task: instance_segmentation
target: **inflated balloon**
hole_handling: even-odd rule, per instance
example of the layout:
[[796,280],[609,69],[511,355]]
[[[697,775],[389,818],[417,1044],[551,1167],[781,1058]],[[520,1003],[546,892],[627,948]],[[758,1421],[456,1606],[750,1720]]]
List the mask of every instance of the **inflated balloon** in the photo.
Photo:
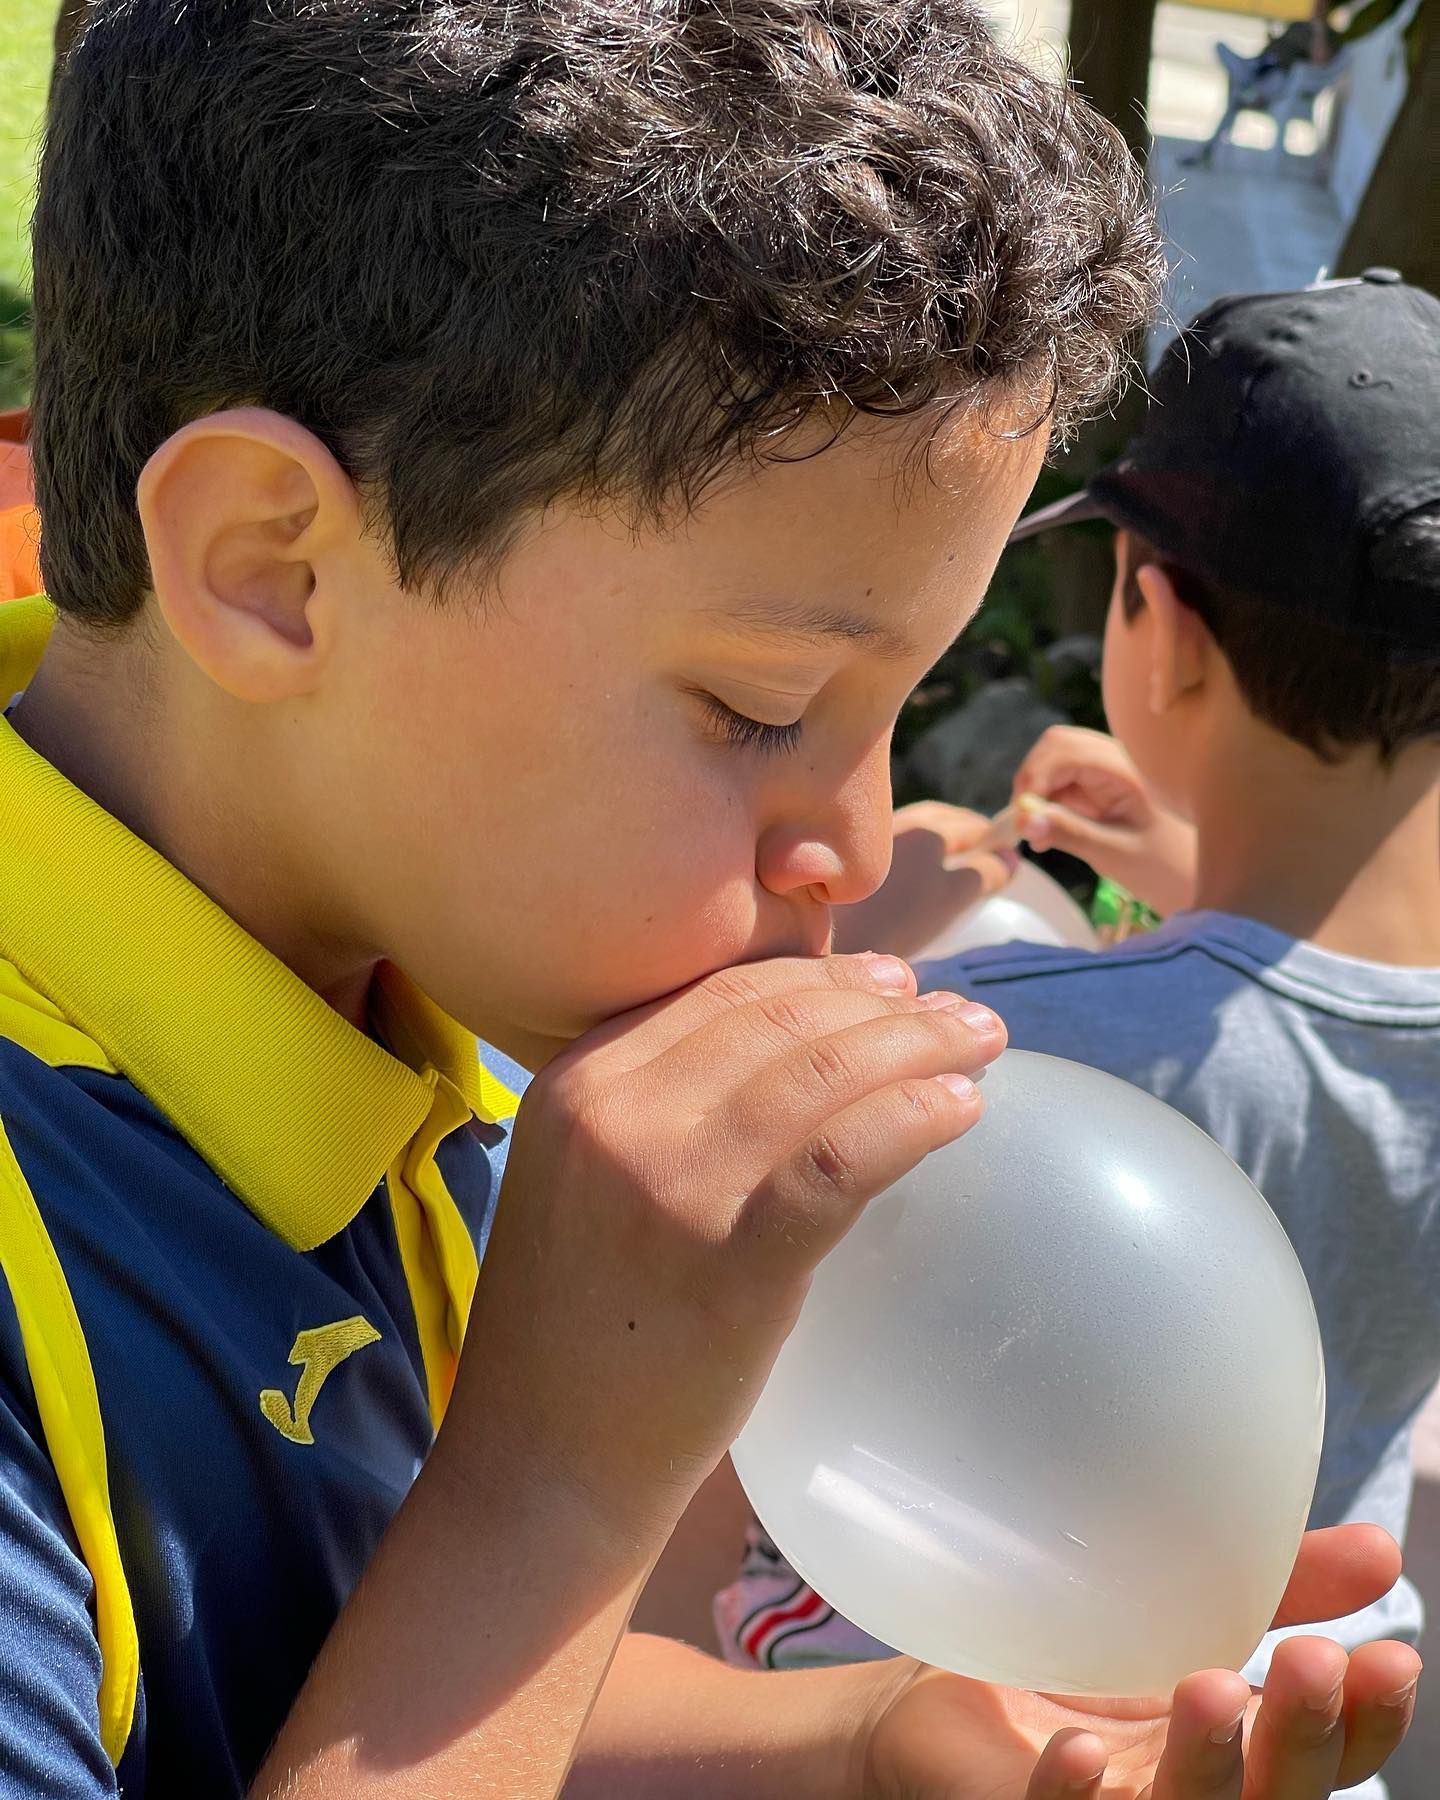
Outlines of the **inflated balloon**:
[[1097,949],[1099,940],[1086,917],[1064,889],[1033,862],[1022,860],[1009,883],[999,892],[962,910],[911,960],[916,961],[936,960],[974,949],[1020,940],[1047,945]]
[[841,1613],[886,1643],[941,1667],[1008,1685],[1065,1693],[1160,1694],[1193,1669],[1242,1666],[1269,1625],[1294,1561],[1315,1484],[1324,1418],[1324,1368],[1312,1299],[1286,1234],[1248,1179],[1208,1137],[1162,1102],[1113,1077],[1063,1060],[1010,1050],[988,1072],[981,1122],[874,1201],[824,1263],[733,1456],[758,1518],[802,1577]]

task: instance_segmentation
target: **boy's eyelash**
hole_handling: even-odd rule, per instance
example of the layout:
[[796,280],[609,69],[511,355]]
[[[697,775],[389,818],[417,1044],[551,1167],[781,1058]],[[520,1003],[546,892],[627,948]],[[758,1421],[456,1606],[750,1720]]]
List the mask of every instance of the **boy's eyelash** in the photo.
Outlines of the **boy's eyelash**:
[[738,712],[711,694],[700,694],[701,698],[712,720],[731,742],[741,747],[752,748],[767,754],[782,754],[795,748],[801,734],[803,721],[799,720],[783,725],[768,724]]

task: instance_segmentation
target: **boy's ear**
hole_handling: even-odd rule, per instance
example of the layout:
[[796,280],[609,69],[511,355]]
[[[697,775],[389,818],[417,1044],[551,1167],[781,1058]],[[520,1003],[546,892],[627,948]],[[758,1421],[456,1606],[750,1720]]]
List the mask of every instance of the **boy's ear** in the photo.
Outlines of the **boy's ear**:
[[215,413],[184,426],[161,445],[143,469],[136,492],[156,602],[177,642],[217,685],[237,699],[262,703],[294,698],[314,690],[331,650],[333,610],[314,602],[324,565],[362,535],[360,503],[351,481],[319,439],[292,420],[262,408],[238,408]]
[[1168,574],[1159,564],[1147,563],[1135,570],[1135,581],[1151,620],[1147,702],[1152,714],[1162,714],[1203,685],[1207,677],[1208,657],[1214,642],[1202,620],[1180,598]]

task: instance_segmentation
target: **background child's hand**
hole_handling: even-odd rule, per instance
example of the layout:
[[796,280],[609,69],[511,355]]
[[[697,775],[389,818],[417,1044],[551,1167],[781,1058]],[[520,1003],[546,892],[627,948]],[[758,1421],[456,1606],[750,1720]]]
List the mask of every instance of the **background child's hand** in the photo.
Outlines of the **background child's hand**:
[[[1214,1670],[1190,1676],[1165,1700],[1062,1699],[997,1688],[901,1662],[867,1666],[890,1675],[895,1685],[877,1709],[862,1790],[871,1800],[1156,1800],[1300,1800],[1321,1800],[1372,1775],[1397,1747],[1409,1726],[1421,1662],[1412,1648],[1393,1642],[1367,1644],[1350,1655],[1321,1637],[1297,1636],[1278,1645],[1262,1697],[1232,1671]],[[1307,1534],[1276,1624],[1293,1624],[1342,1613],[1379,1597],[1399,1575],[1399,1550],[1377,1527],[1349,1527]]]
[[483,1267],[451,1417],[481,1421],[486,1440],[579,1495],[604,1523],[657,1550],[695,1489],[735,1437],[798,1310],[814,1266],[873,1196],[976,1120],[981,1100],[967,1077],[1000,1053],[1005,1033],[993,1015],[944,994],[916,998],[911,970],[891,957],[832,957],[759,963],[731,969],[591,1033],[545,1068],[529,1089],[518,1117],[495,1226]]
[[[903,956],[913,955],[930,942],[958,913],[1005,886],[1014,870],[1015,858],[1012,851],[975,851],[990,833],[990,822],[977,812],[936,801],[922,801],[895,811],[892,865],[884,884],[866,900],[834,910],[834,947],[843,952],[886,951]],[[946,864],[962,854],[968,858],[963,865],[951,867]]]
[[1117,740],[1101,732],[1070,726],[1053,726],[1031,748],[1015,777],[1014,797],[1038,797],[1045,805],[1026,804],[1020,815],[1024,835],[1034,849],[1062,849],[1088,863],[1099,874],[1117,882],[1163,915],[1186,909],[1193,901],[1196,867],[1195,829],[1158,803],[1128,753]]

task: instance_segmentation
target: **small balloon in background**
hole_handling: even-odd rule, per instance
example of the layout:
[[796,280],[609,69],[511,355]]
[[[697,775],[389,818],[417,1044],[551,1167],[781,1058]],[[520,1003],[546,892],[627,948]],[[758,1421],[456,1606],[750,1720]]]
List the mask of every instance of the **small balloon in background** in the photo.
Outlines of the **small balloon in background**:
[[983,1119],[876,1200],[818,1270],[810,1293],[733,1456],[759,1520],[801,1576],[842,1614],[884,1642],[938,1666],[1004,1685],[1075,1694],[1159,1694],[1196,1668],[1243,1666],[1269,1625],[1293,1565],[1312,1497],[1324,1427],[1324,1365],[1311,1295],[1285,1233],[1254,1187],[1216,1144],[1179,1114],[1130,1084],[1073,1063],[1010,1049],[988,1071]]
[[909,960],[913,962],[934,961],[984,947],[1019,941],[1061,947],[1099,949],[1099,939],[1083,912],[1064,889],[1032,861],[1022,859],[1009,883],[999,892],[962,910]]

